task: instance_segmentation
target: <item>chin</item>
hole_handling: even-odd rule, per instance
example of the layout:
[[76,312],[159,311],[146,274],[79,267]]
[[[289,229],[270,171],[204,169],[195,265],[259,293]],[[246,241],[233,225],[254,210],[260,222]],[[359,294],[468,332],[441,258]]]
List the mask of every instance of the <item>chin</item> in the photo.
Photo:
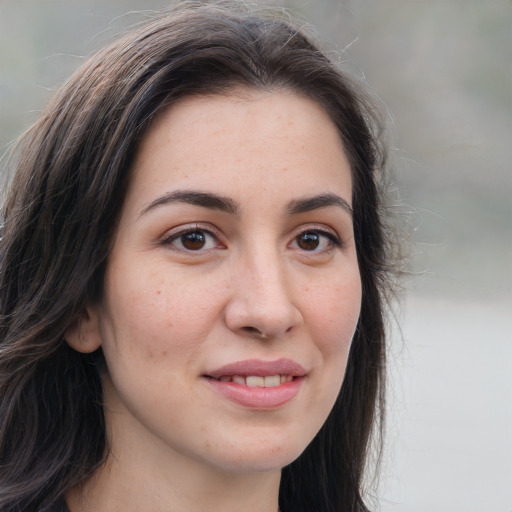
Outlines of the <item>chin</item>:
[[246,454],[242,455],[239,459],[232,459],[228,461],[222,461],[219,465],[222,470],[231,473],[267,473],[279,471],[284,467],[288,465],[292,462],[299,456],[301,452],[292,454],[266,454],[259,456],[253,456]]
[[[249,443],[245,443],[237,447],[232,443],[222,451],[217,463],[223,470],[231,472],[268,472],[279,471],[299,457],[306,447],[310,440],[304,440],[293,442],[288,438],[269,439],[262,432]],[[229,454],[228,460],[225,454]]]

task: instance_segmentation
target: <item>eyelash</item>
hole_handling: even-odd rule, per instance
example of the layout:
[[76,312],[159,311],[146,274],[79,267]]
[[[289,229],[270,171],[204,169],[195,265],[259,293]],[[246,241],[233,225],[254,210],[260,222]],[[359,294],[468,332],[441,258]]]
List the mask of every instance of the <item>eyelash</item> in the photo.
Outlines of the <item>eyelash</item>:
[[[188,234],[198,233],[202,233],[214,239],[216,243],[216,248],[224,249],[225,247],[220,240],[221,236],[219,232],[211,227],[205,227],[198,224],[181,228],[177,231],[171,232],[161,240],[160,245],[171,248],[175,250],[192,254],[195,253],[201,253],[213,249],[200,247],[196,250],[183,247],[173,247],[173,244],[182,237]],[[300,229],[289,244],[298,244],[298,240],[300,236],[309,233],[324,237],[328,240],[328,246],[320,250],[309,250],[298,247],[298,249],[310,254],[326,252],[334,247],[342,247],[343,243],[335,233],[316,226],[310,226],[305,229]]]
[[303,249],[305,253],[322,253],[327,251],[335,247],[342,247],[342,242],[340,238],[333,232],[327,230],[323,228],[316,226],[311,226],[306,229],[302,229],[293,237],[292,242],[298,244],[298,240],[301,235],[305,235],[307,233],[312,233],[321,237],[325,237],[328,241],[328,246],[321,250],[314,250],[310,251]]
[[220,233],[215,230],[211,227],[205,227],[198,224],[194,224],[196,225],[183,227],[176,231],[171,232],[161,240],[160,244],[166,247],[171,247],[175,250],[190,253],[200,253],[210,249],[201,249],[195,250],[184,248],[172,247],[174,242],[178,240],[182,237],[188,234],[199,233],[205,234],[215,240],[217,248],[225,248],[220,241]]

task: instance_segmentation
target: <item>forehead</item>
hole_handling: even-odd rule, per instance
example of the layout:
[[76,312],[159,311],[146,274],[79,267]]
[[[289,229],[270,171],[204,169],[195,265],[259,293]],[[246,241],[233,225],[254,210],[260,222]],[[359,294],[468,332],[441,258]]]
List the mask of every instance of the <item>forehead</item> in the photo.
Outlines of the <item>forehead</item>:
[[349,166],[338,131],[326,112],[316,101],[286,90],[268,92],[236,92],[224,95],[186,98],[169,107],[156,118],[139,148],[133,167],[132,179],[127,200],[150,201],[157,192],[165,192],[173,188],[185,188],[204,189],[225,195],[236,195],[249,188],[254,191],[272,193],[286,185],[300,193],[300,188],[310,193],[323,192],[332,188],[343,191],[350,202],[351,179]]

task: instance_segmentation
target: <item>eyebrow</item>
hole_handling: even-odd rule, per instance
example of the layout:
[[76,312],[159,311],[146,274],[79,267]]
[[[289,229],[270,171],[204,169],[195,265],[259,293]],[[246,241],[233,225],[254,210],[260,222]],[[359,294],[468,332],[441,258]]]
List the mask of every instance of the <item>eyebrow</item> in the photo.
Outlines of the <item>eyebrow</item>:
[[[237,215],[240,213],[240,207],[233,199],[212,193],[188,190],[178,190],[159,197],[143,208],[139,215],[139,217],[156,208],[173,203],[180,202]],[[352,217],[353,213],[351,206],[346,200],[335,194],[328,193],[302,198],[290,201],[287,206],[288,215],[295,215],[312,211],[332,206],[336,206],[340,207],[344,210]]]
[[172,203],[181,202],[210,209],[217,210],[236,215],[239,215],[239,208],[236,202],[229,198],[221,196],[216,194],[197,191],[183,191],[179,190],[164,195],[158,198],[142,209],[139,215],[139,217],[158,207]]
[[327,193],[299,199],[291,201],[288,205],[288,212],[290,215],[294,215],[332,206],[336,206],[340,207],[348,213],[352,219],[353,215],[353,210],[349,203],[341,197],[335,194]]

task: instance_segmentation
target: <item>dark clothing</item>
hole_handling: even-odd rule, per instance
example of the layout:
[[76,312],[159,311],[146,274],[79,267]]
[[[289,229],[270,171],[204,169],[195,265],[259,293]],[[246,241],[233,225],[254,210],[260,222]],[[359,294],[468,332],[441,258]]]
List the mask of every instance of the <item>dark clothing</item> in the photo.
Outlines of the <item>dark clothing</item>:
[[49,509],[45,509],[44,512],[69,512],[69,510],[65,501],[64,497],[63,497],[52,507]]

